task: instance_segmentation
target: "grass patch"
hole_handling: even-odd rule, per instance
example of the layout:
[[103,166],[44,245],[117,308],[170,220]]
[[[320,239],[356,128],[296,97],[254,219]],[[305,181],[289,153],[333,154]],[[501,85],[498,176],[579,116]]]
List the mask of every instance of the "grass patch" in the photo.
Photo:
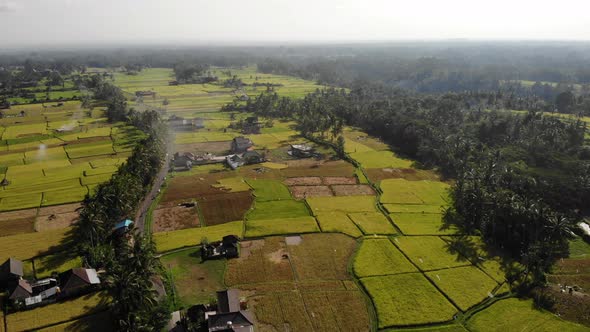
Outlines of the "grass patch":
[[355,160],[361,164],[363,168],[411,168],[413,161],[397,157],[393,152],[389,151],[372,151],[356,152],[350,153],[350,156]]
[[548,312],[536,309],[532,300],[522,300],[514,298],[497,301],[489,307],[477,313],[467,321],[466,327],[472,331],[566,331],[571,332],[584,331],[588,331],[588,327],[586,327],[565,321]]
[[249,185],[245,182],[243,178],[239,177],[232,177],[234,178],[229,178],[221,179],[217,180],[218,184],[212,186],[219,188],[225,189],[230,192],[234,192],[247,191],[251,189]]
[[326,212],[316,216],[322,232],[334,232],[346,234],[356,238],[362,235],[362,233],[359,229],[348,217],[345,213],[341,212]]
[[196,248],[191,248],[162,256],[160,260],[165,268],[172,274],[176,295],[180,302],[176,307],[188,307],[195,304],[205,304],[210,303],[216,299],[216,291],[224,288],[223,281],[223,276],[226,264],[225,260],[209,260],[201,262],[200,249]]
[[110,331],[114,330],[114,322],[110,312],[106,311],[98,314],[88,316],[69,322],[38,330],[41,332],[53,332],[74,331],[95,332],[99,332]]
[[379,328],[394,326],[399,326],[438,323],[451,320],[457,311],[455,307],[431,284],[428,281],[421,273],[408,273],[406,274],[362,278],[361,282],[367,290],[376,307],[378,316],[378,324]]
[[385,275],[412,272],[417,272],[418,270],[387,238],[378,238],[376,239],[364,238],[353,262],[353,266],[354,272],[359,278],[363,277]]
[[572,258],[590,258],[590,245],[581,238],[579,237],[578,237],[573,240],[569,241],[569,257]]
[[56,254],[54,255],[48,255],[44,256],[34,259],[35,270],[37,279],[45,278],[51,276],[53,272],[59,273],[64,272],[73,268],[82,267],[82,259],[78,257],[69,258],[67,254]]
[[450,253],[449,245],[444,241],[438,237],[428,236],[413,236],[411,237],[396,237],[392,240],[396,246],[409,257],[410,260],[423,271],[470,265],[472,264],[461,255]]
[[259,180],[250,179],[245,180],[254,190],[254,195],[257,201],[268,201],[290,199],[292,198],[290,193],[287,187],[279,181],[277,180],[257,179]]
[[110,300],[106,293],[100,292],[88,295],[74,299],[56,303],[35,309],[15,313],[6,316],[6,323],[9,331],[23,331],[43,327],[48,325],[71,320],[87,315],[99,312],[106,309]]
[[270,219],[250,220],[246,221],[246,226],[245,237],[259,237],[272,235],[289,234],[295,234],[316,232],[320,231],[316,222],[315,218],[307,216],[309,217],[284,218],[280,219]]
[[462,267],[428,272],[425,275],[433,282],[449,297],[457,307],[463,311],[467,311],[468,309],[481,302],[490,295],[498,284],[479,269],[473,266]]
[[363,233],[369,235],[376,234],[380,234],[389,235],[397,233],[393,226],[389,221],[383,214],[376,212],[361,212],[359,213],[349,213],[348,215],[353,222],[360,228]]
[[220,241],[224,235],[236,235],[242,238],[243,226],[243,221],[235,221],[219,225],[204,227],[194,228],[165,232],[154,233],[153,236],[158,252],[164,252],[180,248],[199,245],[204,237],[209,241]]

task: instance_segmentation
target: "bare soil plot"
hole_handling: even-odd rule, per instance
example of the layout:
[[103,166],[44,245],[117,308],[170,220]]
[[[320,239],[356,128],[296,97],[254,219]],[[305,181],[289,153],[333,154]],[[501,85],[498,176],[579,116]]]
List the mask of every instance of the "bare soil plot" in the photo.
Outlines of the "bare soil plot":
[[249,253],[238,258],[227,261],[227,269],[225,275],[225,283],[229,286],[234,286],[244,284],[267,282],[293,281],[293,273],[286,245],[284,241],[284,237],[269,237],[260,242],[250,245],[247,240],[241,243],[242,248],[252,247],[248,248]]
[[328,177],[323,177],[323,183],[326,185],[352,185],[357,184],[357,179],[354,177],[346,177],[326,176]]
[[288,186],[318,186],[322,184],[322,178],[318,177],[291,177],[293,178],[288,178],[283,181],[284,184]]
[[352,238],[342,234],[307,234],[302,236],[302,242],[296,246],[288,246],[287,248],[291,254],[291,258],[295,269],[298,280],[309,279],[336,279],[341,280],[350,279],[347,268],[348,262],[356,247],[356,241]]
[[37,209],[28,209],[26,210],[20,210],[16,211],[4,212],[0,213],[0,222],[4,221],[8,221],[10,220],[28,218],[35,217],[37,214]]
[[197,208],[195,207],[173,206],[175,207],[156,209],[153,213],[153,227],[152,225],[153,232],[159,232],[170,231],[195,227],[199,225],[199,218]]
[[17,234],[28,233],[34,232],[35,217],[28,217],[30,218],[25,218],[4,220],[0,221],[0,237],[4,236],[8,236]]
[[[349,177],[353,176],[355,169],[351,164],[343,161],[327,161],[327,162],[311,160],[305,160],[289,161],[285,162],[290,166],[288,168],[281,170],[281,174],[286,177],[313,177],[311,176],[319,177],[328,176]],[[302,166],[298,166],[299,163]]]
[[374,190],[368,185],[333,185],[331,187],[333,191],[336,196],[352,196],[371,195],[375,195]]
[[219,179],[225,178],[232,175],[231,174],[219,172],[220,173],[204,174],[200,174],[192,176],[179,176],[174,178],[170,181],[161,201],[163,202],[176,201],[186,199],[194,199],[204,195],[221,194],[226,193],[226,191],[222,189],[213,187]]
[[66,213],[43,215],[39,216],[35,225],[35,229],[40,232],[44,231],[60,229],[67,228],[74,224],[78,220],[79,216],[79,212],[66,212]]
[[293,197],[297,199],[304,199],[308,197],[334,196],[332,190],[327,186],[319,186],[303,185],[301,186],[290,186],[289,189]]
[[60,214],[64,213],[73,212],[77,210],[82,207],[81,203],[76,203],[72,204],[67,204],[48,207],[44,207],[39,209],[39,215],[42,216],[54,214]]
[[246,191],[244,192],[238,192],[213,195],[207,195],[200,198],[198,202],[204,221],[205,225],[215,225],[232,221],[244,219],[245,215],[251,207],[254,199],[250,191]]

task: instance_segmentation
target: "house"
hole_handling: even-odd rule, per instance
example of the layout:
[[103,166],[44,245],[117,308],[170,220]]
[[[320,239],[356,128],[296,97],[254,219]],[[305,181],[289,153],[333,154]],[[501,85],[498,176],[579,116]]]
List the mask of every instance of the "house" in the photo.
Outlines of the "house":
[[147,91],[147,90],[145,91],[136,91],[135,93],[136,97],[154,96],[155,98],[156,92],[152,91]]
[[225,258],[235,258],[239,257],[239,238],[234,235],[223,236],[222,241],[218,241],[203,245],[201,249],[201,257],[203,261],[210,259]]
[[204,128],[204,121],[202,118],[188,119],[174,115],[172,115],[168,120],[168,122],[173,129],[177,131],[186,131],[191,130],[200,129]]
[[22,261],[16,259],[11,257],[3,263],[0,267],[0,284],[3,287],[9,287],[15,285],[22,278],[23,274],[23,265]]
[[10,291],[9,299],[16,304],[24,304],[26,299],[32,297],[33,293],[33,288],[27,280],[21,279],[18,282]]
[[226,156],[226,162],[230,168],[231,168],[234,170],[238,168],[239,167],[244,165],[244,161],[239,155],[235,154],[231,155]]
[[253,116],[255,117],[249,117],[243,122],[242,127],[242,133],[245,134],[260,134],[262,126],[257,117]]
[[190,170],[195,162],[197,158],[196,157],[193,153],[187,152],[185,153],[175,153],[173,160],[173,164],[174,168],[175,171]]
[[113,228],[113,234],[117,236],[120,236],[126,234],[129,230],[134,221],[127,219],[125,220],[120,222],[116,224]]
[[315,149],[309,146],[302,144],[293,144],[295,145],[290,145],[290,149],[288,152],[288,154],[294,157],[301,158],[308,158],[313,156],[315,151]]
[[69,296],[76,295],[96,287],[101,283],[99,278],[95,269],[78,268],[74,268],[59,275],[61,294],[63,296]]
[[248,138],[241,136],[233,139],[231,145],[231,149],[232,153],[242,153],[246,151],[254,145],[252,141]]
[[253,319],[250,313],[246,310],[241,310],[241,305],[239,295],[239,291],[236,289],[229,289],[225,291],[217,291],[217,311],[207,315],[208,331],[210,332],[223,331],[234,331],[247,332],[254,331]]
[[264,161],[264,159],[262,155],[256,151],[247,151],[243,153],[242,158],[242,159],[246,165],[260,163]]

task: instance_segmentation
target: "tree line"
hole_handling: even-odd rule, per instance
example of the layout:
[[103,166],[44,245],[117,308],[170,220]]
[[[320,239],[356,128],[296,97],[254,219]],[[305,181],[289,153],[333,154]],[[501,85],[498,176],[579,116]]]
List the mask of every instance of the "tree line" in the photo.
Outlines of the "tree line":
[[[79,220],[75,225],[74,234],[79,255],[83,257],[88,265],[105,271],[105,287],[112,298],[111,311],[118,331],[157,331],[162,329],[169,319],[170,305],[166,299],[160,300],[153,283],[153,277],[164,272],[156,255],[156,249],[150,235],[136,232],[132,229],[124,235],[118,235],[113,232],[114,226],[121,221],[133,218],[138,205],[145,196],[163,163],[166,151],[165,147],[166,127],[156,111],[136,112],[132,110],[126,112],[127,104],[123,101],[120,108],[112,108],[112,119],[124,119],[144,132],[147,136],[137,144],[131,155],[112,177],[109,181],[98,185],[92,194],[87,195],[82,204]],[[121,93],[107,83],[102,82],[94,87],[96,94],[106,98],[109,105],[118,104]]]

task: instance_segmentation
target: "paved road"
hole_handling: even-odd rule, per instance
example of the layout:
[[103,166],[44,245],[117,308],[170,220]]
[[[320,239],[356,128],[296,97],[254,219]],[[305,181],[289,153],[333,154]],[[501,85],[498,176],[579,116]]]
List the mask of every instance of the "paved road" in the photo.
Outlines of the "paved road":
[[[169,143],[167,147],[167,155],[165,161],[153,182],[152,187],[150,191],[145,197],[136,213],[134,222],[136,230],[143,234],[145,228],[145,221],[146,215],[151,205],[154,200],[158,195],[161,187],[164,182],[169,170],[169,164],[172,157],[172,147],[170,143]],[[173,138],[172,137],[168,139],[168,142],[173,142]]]

